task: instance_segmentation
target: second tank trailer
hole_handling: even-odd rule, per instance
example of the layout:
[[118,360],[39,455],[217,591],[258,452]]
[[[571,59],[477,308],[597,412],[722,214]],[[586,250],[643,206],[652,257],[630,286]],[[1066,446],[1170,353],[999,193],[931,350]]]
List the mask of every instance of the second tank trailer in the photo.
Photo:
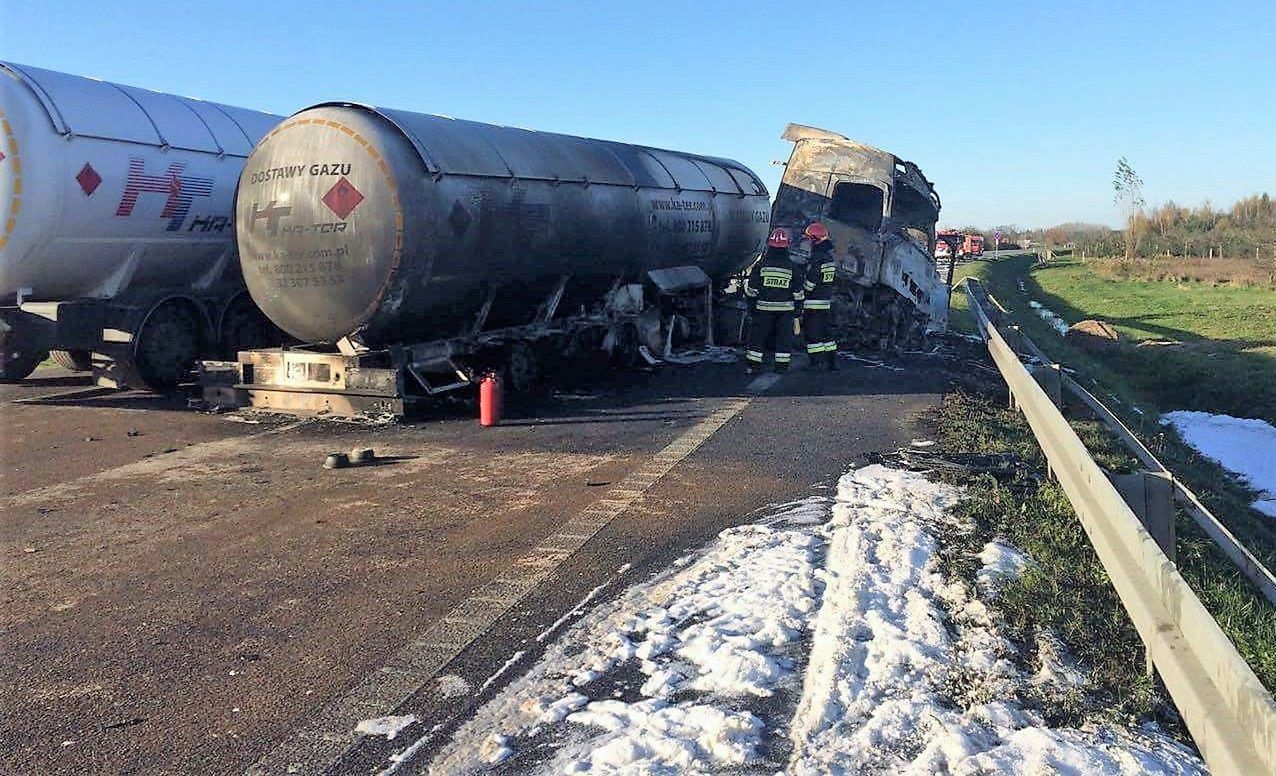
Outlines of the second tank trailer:
[[252,297],[276,325],[308,344],[334,347],[253,352],[221,375],[221,388],[205,394],[215,402],[334,412],[373,409],[402,410],[402,398],[465,386],[483,369],[505,369],[517,385],[535,369],[536,350],[568,354],[584,349],[624,351],[641,342],[655,347],[679,331],[711,329],[708,302],[713,286],[757,254],[770,218],[768,192],[754,172],[727,159],[345,103],[325,103],[302,111],[281,123],[258,143],[241,174],[236,213],[241,266]]

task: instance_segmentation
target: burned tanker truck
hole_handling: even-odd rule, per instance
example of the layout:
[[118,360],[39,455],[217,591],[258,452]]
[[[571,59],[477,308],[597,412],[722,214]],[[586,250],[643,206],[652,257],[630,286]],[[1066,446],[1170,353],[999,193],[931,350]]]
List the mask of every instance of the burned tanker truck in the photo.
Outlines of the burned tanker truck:
[[772,227],[788,227],[795,236],[814,220],[826,224],[833,240],[838,267],[834,301],[834,335],[841,346],[900,349],[917,348],[928,331],[943,331],[947,328],[949,287],[937,272],[934,250],[940,200],[932,185],[915,164],[832,132],[790,123],[781,138],[794,143],[772,211]]
[[233,362],[205,362],[199,376],[206,402],[220,407],[249,406],[296,413],[404,412],[417,400],[466,388],[490,371],[500,373],[513,391],[530,391],[554,363],[591,369],[590,359],[601,352],[623,360],[636,356],[642,345],[658,353],[678,339],[712,339],[712,295],[728,276],[756,255],[765,237],[770,213],[768,191],[752,171],[731,160],[346,103],[325,103],[304,110],[284,121],[258,142],[241,175],[235,214],[240,260],[251,296],[273,322],[306,345],[244,352]]
[[239,275],[232,220],[233,195],[239,172],[255,141],[278,122],[278,116],[25,66],[0,62],[0,301],[0,380],[24,380],[47,356],[76,371],[92,371],[98,385],[170,391],[189,376],[197,359],[281,342],[284,337],[253,304]]

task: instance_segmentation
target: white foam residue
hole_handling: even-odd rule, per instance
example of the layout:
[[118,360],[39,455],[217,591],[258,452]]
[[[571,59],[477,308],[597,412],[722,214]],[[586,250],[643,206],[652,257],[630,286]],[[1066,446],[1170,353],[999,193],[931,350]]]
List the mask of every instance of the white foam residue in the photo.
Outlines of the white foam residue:
[[355,730],[359,735],[374,736],[383,736],[388,740],[392,740],[407,727],[415,723],[417,719],[413,714],[398,716],[388,716],[364,720],[358,723]]
[[451,698],[463,696],[469,694],[472,688],[469,682],[459,675],[451,674],[447,674],[438,677],[435,681],[435,692],[438,697],[447,698]]
[[1029,678],[1018,665],[1016,647],[1000,634],[998,615],[976,595],[1028,567],[1033,561],[1003,542],[990,542],[980,555],[989,579],[974,590],[943,577],[932,531],[957,519],[950,512],[962,492],[909,472],[872,465],[841,477],[835,499],[816,497],[778,506],[751,524],[725,530],[708,547],[672,562],[665,573],[588,612],[550,644],[542,659],[465,722],[432,761],[429,773],[477,774],[500,762],[518,772],[647,774],[697,772],[789,772],[1021,773],[1037,770],[1104,774],[1203,773],[1203,765],[1188,749],[1156,730],[1107,727],[1091,730],[1054,728],[1018,698],[1029,688],[1034,694],[1077,691],[1085,680],[1059,643],[1045,636],[1038,646],[1040,670]]
[[977,557],[982,563],[982,567],[977,573],[977,582],[982,590],[993,591],[1004,581],[1016,579],[1033,564],[1031,558],[1002,540],[995,540],[986,543]]
[[1061,336],[1066,335],[1070,327],[1068,323],[1052,311],[1040,303],[1034,300],[1029,300],[1028,304],[1033,309],[1035,313],[1050,325]]
[[1276,427],[1260,419],[1245,419],[1194,411],[1174,411],[1164,415],[1161,422],[1171,424],[1189,445],[1237,475],[1260,494],[1253,505],[1256,509],[1276,518]]
[[[1106,729],[1095,731],[1050,728],[1041,717],[1014,699],[1023,678],[1012,661],[1015,647],[996,633],[995,618],[979,600],[970,598],[961,582],[946,582],[940,573],[931,526],[942,524],[960,492],[911,473],[871,465],[843,478],[834,510],[827,562],[831,580],[822,597],[802,696],[789,733],[793,748],[788,771],[802,775],[836,772],[978,773],[1071,772],[1103,774],[1204,773],[1203,766],[1186,748],[1158,732]],[[952,622],[957,634],[951,638],[944,622]]]
[[519,662],[526,653],[525,649],[515,652],[498,670],[486,679],[479,689],[480,694],[486,690],[497,681],[516,664]]
[[[753,698],[769,698],[786,679],[795,680],[795,657],[816,605],[821,524],[827,519],[829,498],[813,497],[775,507],[755,524],[728,529],[705,549],[675,561],[665,573],[596,608],[564,632],[535,667],[507,687],[458,730],[431,765],[431,773],[478,773],[490,762],[482,752],[504,755],[554,724],[563,736],[548,768],[554,773],[596,768],[637,773],[708,770],[750,763],[756,756],[764,728],[759,718],[744,708]],[[613,696],[627,686],[626,701]]]

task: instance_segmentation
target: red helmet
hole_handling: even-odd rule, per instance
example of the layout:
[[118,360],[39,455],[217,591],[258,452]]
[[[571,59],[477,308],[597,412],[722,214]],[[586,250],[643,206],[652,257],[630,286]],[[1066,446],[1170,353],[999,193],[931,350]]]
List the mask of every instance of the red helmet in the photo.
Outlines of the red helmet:
[[804,229],[804,236],[814,243],[822,242],[830,238],[828,229],[821,223],[817,222],[813,222]]
[[768,247],[781,248],[789,248],[791,245],[791,238],[787,229],[783,228],[776,228],[772,230],[767,242]]

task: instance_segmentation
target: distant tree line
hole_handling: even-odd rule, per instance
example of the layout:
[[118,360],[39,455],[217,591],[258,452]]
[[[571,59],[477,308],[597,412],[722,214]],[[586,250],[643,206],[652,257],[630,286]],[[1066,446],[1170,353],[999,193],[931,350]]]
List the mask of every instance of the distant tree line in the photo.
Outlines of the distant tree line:
[[1073,245],[1078,252],[1094,257],[1161,258],[1219,258],[1248,259],[1263,265],[1276,261],[1276,203],[1267,192],[1244,198],[1226,209],[1217,209],[1208,202],[1192,209],[1172,202],[1149,208],[1141,206],[1129,208],[1126,229],[1113,229],[1104,225],[1074,222],[1059,224],[1048,228],[1024,229],[1011,225],[989,228],[965,227],[969,231],[983,234],[987,245],[992,247],[994,231],[1001,230],[1003,247],[1008,243],[1054,246]]

